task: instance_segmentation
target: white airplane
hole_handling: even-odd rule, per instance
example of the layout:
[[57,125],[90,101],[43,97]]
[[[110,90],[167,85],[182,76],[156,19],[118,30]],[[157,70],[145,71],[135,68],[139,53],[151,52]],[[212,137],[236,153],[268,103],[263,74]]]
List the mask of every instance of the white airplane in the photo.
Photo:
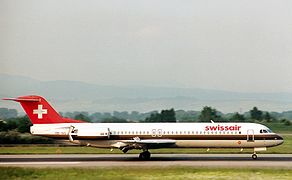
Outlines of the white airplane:
[[214,123],[212,120],[211,123],[88,123],[83,121],[65,118],[61,117],[49,104],[43,97],[34,95],[29,96],[23,96],[16,98],[6,98],[3,100],[12,100],[20,103],[30,119],[33,125],[30,129],[31,134],[53,138],[67,139],[72,143],[87,146],[102,148],[117,148],[121,150],[125,153],[129,150],[134,149],[138,149],[142,150],[138,158],[146,160],[150,158],[150,154],[149,149],[166,148],[207,148],[208,151],[211,148],[238,148],[242,150],[245,148],[252,148],[254,152],[251,158],[257,159],[256,151],[264,151],[269,147],[276,146],[283,143],[283,138],[277,134],[272,132],[270,129],[263,125],[254,123]]

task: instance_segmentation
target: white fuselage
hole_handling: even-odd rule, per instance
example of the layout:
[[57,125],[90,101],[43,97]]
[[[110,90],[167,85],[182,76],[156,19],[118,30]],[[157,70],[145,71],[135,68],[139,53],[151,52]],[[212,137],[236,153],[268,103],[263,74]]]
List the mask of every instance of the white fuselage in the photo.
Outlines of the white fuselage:
[[62,123],[58,124],[34,124],[31,128],[31,133],[34,135],[38,135],[56,138],[68,139],[69,135],[73,137],[74,141],[81,144],[90,144],[97,147],[117,147],[116,144],[125,142],[137,138],[141,140],[172,140],[176,142],[171,145],[152,146],[153,148],[172,147],[189,147],[196,148],[200,147],[215,148],[245,148],[268,147],[275,146],[283,143],[283,138],[280,136],[272,132],[264,125],[253,123]]

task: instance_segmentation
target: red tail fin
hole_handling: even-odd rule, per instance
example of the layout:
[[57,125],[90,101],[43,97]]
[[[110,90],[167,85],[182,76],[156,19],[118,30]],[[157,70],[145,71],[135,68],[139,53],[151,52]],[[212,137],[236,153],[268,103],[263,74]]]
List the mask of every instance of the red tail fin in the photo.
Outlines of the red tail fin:
[[6,98],[3,100],[11,100],[15,101],[20,102],[21,105],[33,124],[41,124],[62,123],[77,123],[84,122],[78,120],[68,119],[61,117],[50,105],[43,97],[34,95],[30,95],[32,96],[23,96],[16,98]]

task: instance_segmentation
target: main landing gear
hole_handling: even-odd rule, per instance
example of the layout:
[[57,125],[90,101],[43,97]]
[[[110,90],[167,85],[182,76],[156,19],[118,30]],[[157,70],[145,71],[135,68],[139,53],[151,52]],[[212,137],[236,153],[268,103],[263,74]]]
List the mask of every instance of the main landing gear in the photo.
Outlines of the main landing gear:
[[140,152],[139,159],[142,160],[149,160],[151,156],[151,154],[147,149],[145,152],[144,150],[141,154]]

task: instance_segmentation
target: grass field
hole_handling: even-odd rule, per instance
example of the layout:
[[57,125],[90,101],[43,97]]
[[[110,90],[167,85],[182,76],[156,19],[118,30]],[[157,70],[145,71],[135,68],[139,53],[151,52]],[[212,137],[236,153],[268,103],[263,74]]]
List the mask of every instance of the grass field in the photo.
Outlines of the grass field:
[[41,168],[24,168],[4,167],[0,167],[0,179],[43,179],[41,180],[61,179],[65,180],[68,179],[72,180],[77,179],[148,179],[210,179],[238,180],[245,179],[255,179],[259,180],[276,179],[286,180],[291,179],[292,175],[292,169],[264,169],[258,168],[254,169],[248,168],[243,168],[239,169],[231,168],[228,169],[224,168],[206,168],[184,167],[169,167],[165,168],[161,167],[143,168],[143,171],[139,168],[69,168],[55,169],[57,168],[49,168],[45,169]]
[[[19,146],[15,147],[0,147],[0,154],[107,154],[114,153],[112,154],[121,153],[123,152],[115,148],[112,152],[108,149],[106,149],[87,147],[48,147],[32,146],[28,146],[22,147]],[[251,149],[245,149],[241,152],[239,148],[237,149],[211,149],[207,152],[205,148],[179,148],[167,148],[163,149],[155,149],[151,150],[151,153],[173,153],[180,154],[178,153],[184,154],[201,153],[251,153],[254,151]],[[287,153],[292,153],[292,135],[284,135],[284,144],[280,145],[280,146],[268,148],[268,150],[260,153],[280,153],[284,154]],[[140,150],[132,150],[127,153],[138,153],[142,152]]]

